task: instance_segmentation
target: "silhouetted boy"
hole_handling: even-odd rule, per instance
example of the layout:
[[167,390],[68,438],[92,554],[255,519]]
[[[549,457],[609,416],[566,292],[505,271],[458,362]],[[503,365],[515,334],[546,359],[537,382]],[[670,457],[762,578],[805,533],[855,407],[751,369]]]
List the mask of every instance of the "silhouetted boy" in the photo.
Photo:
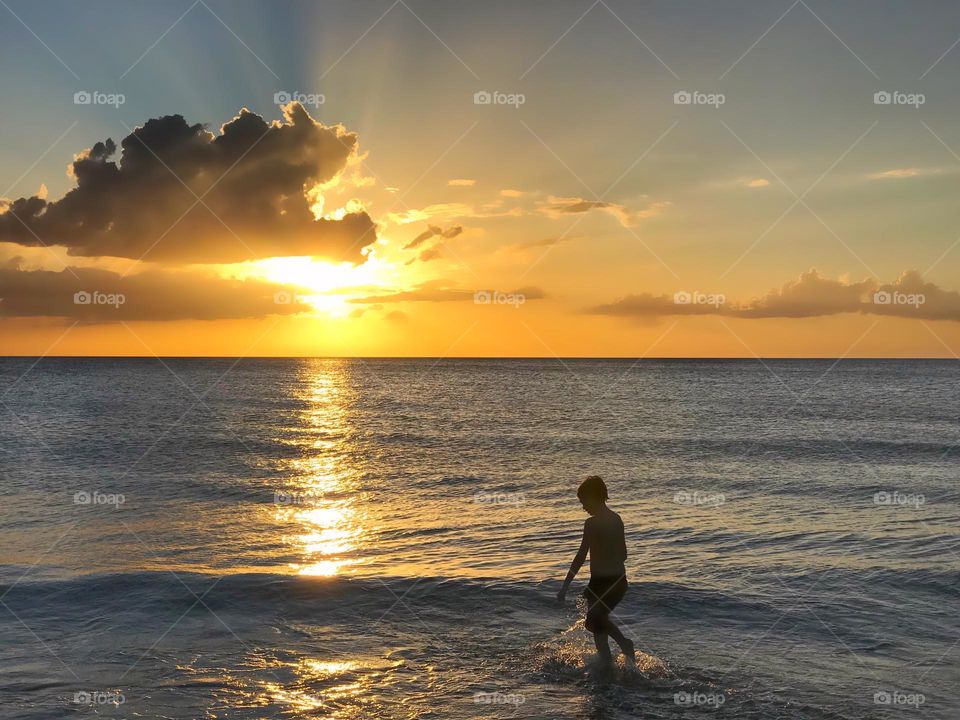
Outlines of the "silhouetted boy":
[[585,522],[581,544],[557,597],[562,602],[572,581],[582,566],[589,551],[591,578],[584,593],[587,603],[585,627],[593,633],[598,654],[603,661],[609,662],[611,658],[607,637],[611,637],[619,645],[627,660],[635,662],[635,650],[633,642],[623,636],[619,629],[609,618],[609,614],[623,598],[628,588],[624,564],[627,555],[623,523],[619,515],[607,507],[608,492],[605,484],[599,476],[590,476],[578,488],[577,495],[583,507],[590,516]]

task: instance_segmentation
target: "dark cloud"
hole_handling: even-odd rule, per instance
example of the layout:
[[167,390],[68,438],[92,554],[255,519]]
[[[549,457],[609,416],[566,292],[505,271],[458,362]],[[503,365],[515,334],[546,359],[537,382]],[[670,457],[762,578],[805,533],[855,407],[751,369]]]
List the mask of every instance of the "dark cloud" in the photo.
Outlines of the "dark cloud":
[[81,153],[70,167],[77,186],[55,202],[37,196],[17,199],[0,208],[0,240],[26,245],[63,245],[75,256],[108,256],[178,263],[224,263],[263,257],[309,255],[333,257],[360,262],[362,248],[376,240],[375,225],[365,212],[348,214],[340,220],[315,219],[304,191],[338,176],[357,147],[358,137],[339,126],[327,127],[315,122],[298,102],[284,107],[284,120],[270,123],[246,108],[214,134],[200,124],[189,124],[178,114],[149,120],[121,141],[119,161],[113,159],[118,149],[110,138]]
[[414,249],[434,237],[438,236],[447,239],[451,239],[463,233],[463,226],[453,226],[445,230],[437,226],[430,225],[427,230],[416,236],[412,241],[405,245],[403,249]]
[[818,317],[847,313],[858,313],[919,319],[960,321],[960,293],[943,289],[923,279],[920,273],[913,270],[905,271],[895,282],[882,284],[870,279],[854,282],[824,278],[814,268],[795,279],[759,297],[740,303],[730,303],[720,295],[680,291],[673,296],[644,293],[625,296],[613,302],[588,308],[587,313],[640,319],[676,315],[719,315],[744,318],[795,318]]
[[[445,230],[438,226],[429,225],[427,230],[421,233],[405,246],[403,249],[414,249],[431,239],[435,237],[439,237],[445,240],[454,238],[460,235],[464,229],[462,226],[454,226],[450,227]],[[446,243],[442,239],[441,241],[422,251],[414,258],[412,258],[404,264],[409,265],[417,261],[426,262],[444,257],[442,250]]]
[[299,313],[310,310],[287,287],[255,280],[232,280],[197,271],[176,271],[152,270],[124,277],[117,273],[99,269],[70,268],[59,271],[38,270],[26,271],[9,267],[0,269],[0,317],[61,317],[90,322],[239,319]]

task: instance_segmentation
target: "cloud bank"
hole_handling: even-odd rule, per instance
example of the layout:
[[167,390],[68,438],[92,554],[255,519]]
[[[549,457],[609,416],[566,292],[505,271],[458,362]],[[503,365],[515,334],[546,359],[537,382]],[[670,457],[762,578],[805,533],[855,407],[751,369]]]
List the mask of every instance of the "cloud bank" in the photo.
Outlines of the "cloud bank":
[[815,268],[759,297],[738,303],[731,303],[721,294],[680,290],[672,296],[646,293],[628,295],[609,303],[597,305],[587,309],[590,314],[639,319],[688,315],[713,315],[744,318],[803,318],[829,316],[844,313],[856,313],[917,319],[960,321],[960,292],[944,289],[924,280],[920,273],[914,270],[905,271],[894,283],[879,283],[870,279],[854,282],[822,277]]
[[180,271],[152,270],[128,276],[95,268],[71,268],[60,271],[36,270],[26,271],[11,267],[0,268],[0,317],[59,317],[87,322],[210,320],[260,318],[270,315],[286,315],[308,311],[310,307],[300,301],[283,286],[256,280],[232,280],[197,271]]

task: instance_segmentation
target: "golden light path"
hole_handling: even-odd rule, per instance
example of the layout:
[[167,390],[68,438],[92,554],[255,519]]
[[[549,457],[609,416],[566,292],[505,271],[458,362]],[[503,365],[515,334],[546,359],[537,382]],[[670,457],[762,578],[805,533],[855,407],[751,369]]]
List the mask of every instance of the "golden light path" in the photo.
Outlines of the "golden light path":
[[[301,456],[291,461],[285,496],[291,503],[277,505],[275,520],[284,530],[284,539],[301,559],[289,565],[292,572],[305,576],[330,577],[350,571],[350,567],[361,561],[356,556],[362,545],[366,515],[360,506],[360,497],[356,494],[359,471],[352,461],[355,449],[351,444],[348,420],[352,398],[344,364],[335,360],[317,360],[304,363],[295,382],[303,389],[297,395],[303,406],[293,426],[294,436],[292,441],[301,451]],[[363,680],[369,663],[332,657],[303,657],[289,665],[297,677],[294,683],[264,682],[258,690],[265,701],[286,707],[283,713],[298,717],[314,717],[318,711],[330,717],[340,717],[337,708],[371,689]]]
[[350,556],[356,553],[362,532],[361,514],[356,506],[357,500],[352,493],[357,472],[351,463],[351,449],[349,445],[347,414],[350,400],[342,364],[336,361],[317,361],[304,366],[300,373],[305,388],[300,398],[307,406],[300,414],[297,430],[300,437],[295,441],[304,451],[304,456],[291,461],[290,470],[292,486],[286,496],[292,502],[288,505],[278,505],[276,521],[292,528],[286,540],[294,546],[303,559],[289,567],[301,575],[334,576],[358,560]]

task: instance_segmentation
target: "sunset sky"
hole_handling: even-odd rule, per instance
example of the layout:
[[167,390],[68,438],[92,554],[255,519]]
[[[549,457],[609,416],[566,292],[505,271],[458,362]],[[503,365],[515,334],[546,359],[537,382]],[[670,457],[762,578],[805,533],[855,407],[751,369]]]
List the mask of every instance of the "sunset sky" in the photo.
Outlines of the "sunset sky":
[[170,355],[776,357],[953,356],[960,351],[960,94],[960,5],[948,2],[796,2],[444,1],[280,2],[233,0],[90,2],[0,1],[0,348],[5,355]]

